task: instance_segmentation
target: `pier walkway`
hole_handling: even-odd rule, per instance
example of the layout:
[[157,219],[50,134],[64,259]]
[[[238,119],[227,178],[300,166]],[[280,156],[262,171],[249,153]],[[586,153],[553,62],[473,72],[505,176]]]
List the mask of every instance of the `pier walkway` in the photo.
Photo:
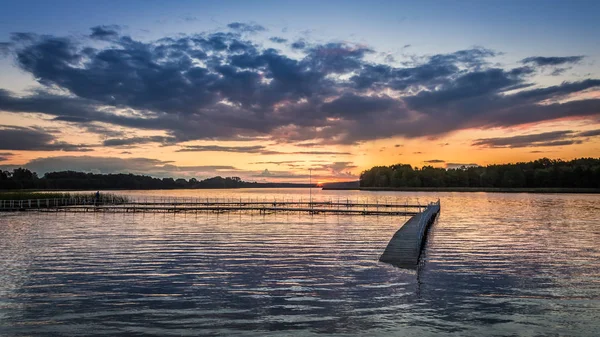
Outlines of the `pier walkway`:
[[50,212],[110,212],[133,213],[143,212],[166,213],[205,212],[255,212],[263,214],[281,212],[292,212],[316,214],[378,215],[411,216],[418,214],[425,209],[427,205],[412,204],[397,202],[363,202],[339,199],[326,201],[297,200],[237,199],[166,198],[143,198],[133,199],[129,198],[125,201],[118,201],[103,200],[99,203],[90,198],[75,198],[64,199],[7,200],[0,200],[0,211],[27,211]]
[[440,201],[428,204],[424,211],[412,217],[396,232],[388,244],[384,252],[379,259],[380,261],[404,268],[416,268],[430,226],[435,220],[440,211]]

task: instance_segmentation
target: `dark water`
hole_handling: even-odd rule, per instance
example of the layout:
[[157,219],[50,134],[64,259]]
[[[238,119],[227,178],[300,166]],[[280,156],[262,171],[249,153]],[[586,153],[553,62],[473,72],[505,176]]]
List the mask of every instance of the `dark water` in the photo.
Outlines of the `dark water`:
[[[423,202],[441,197],[442,213],[433,227],[419,271],[403,270],[376,261],[404,218],[393,217],[221,214],[176,215],[152,214],[0,214],[0,336],[108,336],[289,335],[338,334],[342,335],[563,336],[598,336],[600,332],[600,196],[467,193],[372,194],[353,192],[315,192],[315,199],[349,195],[353,198],[418,198]],[[234,191],[170,191],[171,195],[250,196],[280,197],[308,193],[301,190]],[[132,194],[152,195],[161,192],[128,192]]]

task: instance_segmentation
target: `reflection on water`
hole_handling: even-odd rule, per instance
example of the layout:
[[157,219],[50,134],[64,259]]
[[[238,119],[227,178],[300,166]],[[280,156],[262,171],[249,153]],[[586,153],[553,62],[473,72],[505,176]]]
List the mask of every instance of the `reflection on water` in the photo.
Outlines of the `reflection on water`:
[[[335,333],[349,335],[562,335],[595,336],[600,329],[600,196],[466,193],[369,193],[312,190],[315,198],[395,198],[428,201],[441,197],[442,213],[432,228],[419,272],[399,269],[377,261],[388,241],[406,218],[291,214],[262,215],[233,213],[229,214],[0,214],[0,336],[109,335],[246,335]],[[203,197],[298,197],[307,195],[309,190],[249,190],[193,191],[166,191],[169,195]],[[158,195],[160,191],[129,191],[130,195]]]

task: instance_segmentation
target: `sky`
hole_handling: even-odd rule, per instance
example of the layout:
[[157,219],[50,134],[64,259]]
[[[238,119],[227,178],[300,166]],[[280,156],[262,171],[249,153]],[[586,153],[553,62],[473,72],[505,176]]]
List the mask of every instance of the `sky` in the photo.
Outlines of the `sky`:
[[236,176],[249,181],[307,182],[310,176],[317,182],[357,180],[361,172],[376,165],[406,164],[449,168],[535,160],[543,157],[566,160],[600,156],[600,13],[599,1],[173,1],[0,1],[0,28],[0,170],[24,166],[40,174],[62,170],[108,173],[124,172],[162,177],[202,179],[215,176]]

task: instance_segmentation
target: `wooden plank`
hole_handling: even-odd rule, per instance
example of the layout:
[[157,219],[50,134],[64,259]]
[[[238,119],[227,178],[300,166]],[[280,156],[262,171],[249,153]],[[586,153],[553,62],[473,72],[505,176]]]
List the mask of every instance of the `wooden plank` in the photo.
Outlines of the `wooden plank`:
[[403,268],[415,269],[418,264],[419,259],[427,234],[429,227],[434,221],[440,210],[439,203],[428,206],[426,210],[419,214],[412,217],[394,234],[382,255],[380,256],[379,261],[391,264]]

